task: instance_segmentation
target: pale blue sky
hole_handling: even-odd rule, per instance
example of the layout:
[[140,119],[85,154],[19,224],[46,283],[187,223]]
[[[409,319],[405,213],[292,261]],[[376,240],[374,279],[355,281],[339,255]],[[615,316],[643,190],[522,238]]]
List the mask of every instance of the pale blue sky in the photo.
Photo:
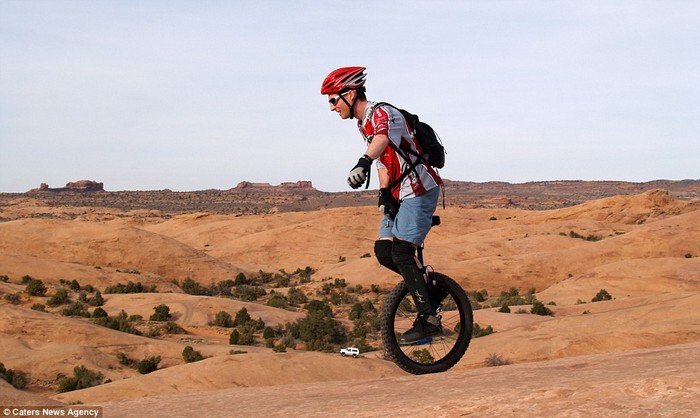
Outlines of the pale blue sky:
[[319,92],[322,79],[339,66],[366,65],[368,98],[386,100],[419,114],[440,133],[449,153],[442,176],[453,180],[522,182],[561,179],[646,181],[656,179],[700,179],[700,1],[264,1],[120,1],[0,0],[0,192],[24,192],[45,182],[56,188],[80,178],[104,182],[106,190],[177,190],[228,189],[243,181],[275,183],[310,179],[321,191],[347,191],[346,176],[365,148],[354,122],[340,120]]

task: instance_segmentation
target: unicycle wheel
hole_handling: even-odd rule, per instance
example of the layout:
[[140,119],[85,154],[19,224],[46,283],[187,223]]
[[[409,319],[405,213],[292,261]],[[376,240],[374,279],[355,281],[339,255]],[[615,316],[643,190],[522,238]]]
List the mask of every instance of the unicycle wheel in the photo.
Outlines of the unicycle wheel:
[[470,303],[464,290],[452,279],[440,273],[430,272],[428,277],[435,282],[436,291],[445,295],[439,305],[438,314],[441,318],[442,334],[422,340],[410,345],[403,345],[399,343],[402,334],[412,327],[417,315],[417,311],[406,285],[403,281],[394,288],[385,301],[380,318],[380,326],[383,344],[388,357],[402,369],[413,374],[422,374],[443,372],[454,366],[462,357],[466,351],[470,342],[473,326],[473,316]]

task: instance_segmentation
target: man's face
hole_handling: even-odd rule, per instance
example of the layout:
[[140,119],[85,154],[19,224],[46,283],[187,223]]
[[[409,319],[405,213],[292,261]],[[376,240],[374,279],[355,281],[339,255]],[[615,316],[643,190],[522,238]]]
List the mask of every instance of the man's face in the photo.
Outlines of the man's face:
[[342,119],[346,119],[350,117],[351,110],[347,103],[352,103],[352,100],[354,100],[354,91],[350,90],[340,94],[329,94],[328,98],[330,106],[330,110],[338,113]]

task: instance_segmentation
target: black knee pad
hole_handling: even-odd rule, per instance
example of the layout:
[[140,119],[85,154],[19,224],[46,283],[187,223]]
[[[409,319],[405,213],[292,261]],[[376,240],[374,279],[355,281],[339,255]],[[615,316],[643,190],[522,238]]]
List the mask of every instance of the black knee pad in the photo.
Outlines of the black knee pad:
[[416,262],[414,258],[415,252],[415,246],[411,243],[406,241],[395,239],[392,246],[391,255],[393,262],[398,266],[407,265],[411,265],[415,266]]
[[379,263],[383,266],[388,268],[393,271],[398,272],[398,269],[395,264],[392,257],[393,240],[376,240],[374,248],[375,255]]

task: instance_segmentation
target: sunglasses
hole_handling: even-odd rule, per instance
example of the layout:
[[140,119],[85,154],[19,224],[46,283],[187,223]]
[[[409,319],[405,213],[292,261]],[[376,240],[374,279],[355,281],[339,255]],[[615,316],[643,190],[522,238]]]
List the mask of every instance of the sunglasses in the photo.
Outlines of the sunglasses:
[[338,96],[330,98],[329,98],[328,102],[332,105],[334,106],[338,103],[342,96],[343,96],[349,93],[349,91],[345,91],[347,92],[342,93]]

